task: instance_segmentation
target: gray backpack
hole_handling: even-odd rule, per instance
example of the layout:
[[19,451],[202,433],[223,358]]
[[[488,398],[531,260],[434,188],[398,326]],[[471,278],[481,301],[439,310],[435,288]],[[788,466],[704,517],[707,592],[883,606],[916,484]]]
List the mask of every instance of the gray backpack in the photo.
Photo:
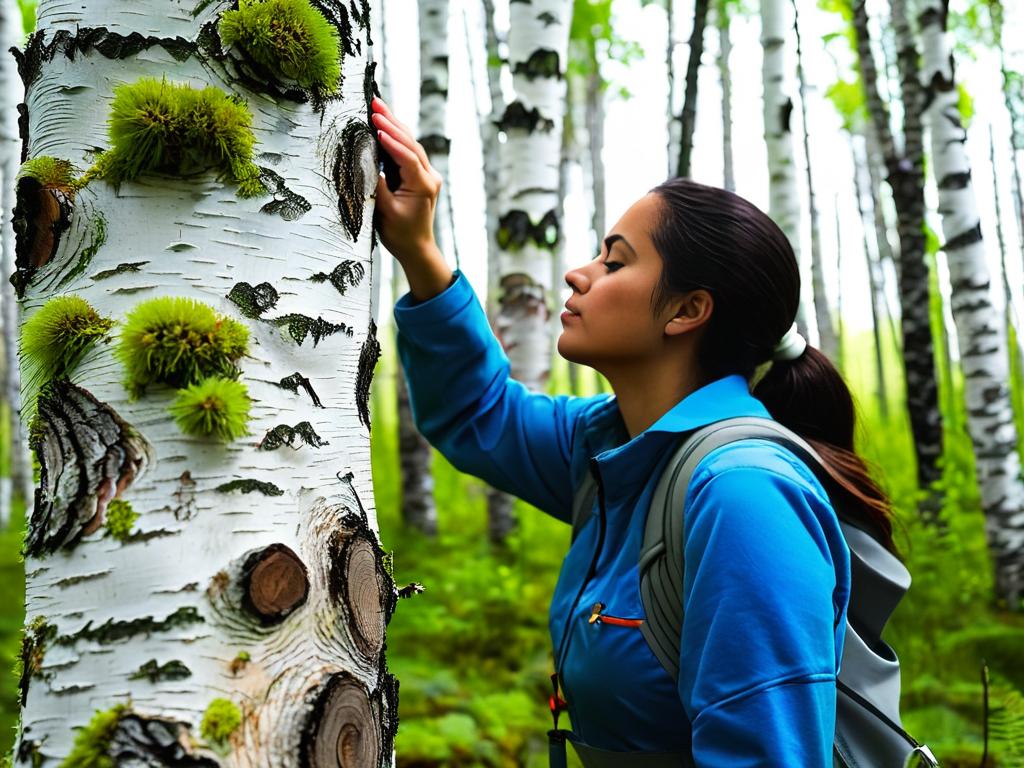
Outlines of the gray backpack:
[[[896,653],[880,638],[885,624],[910,584],[910,574],[898,559],[859,526],[833,501],[851,557],[851,591],[841,668],[837,685],[837,713],[833,755],[835,768],[903,768],[909,765],[931,767],[939,766],[931,751],[901,728],[899,713],[900,673]],[[827,473],[819,456],[805,440],[771,419],[741,417],[715,422],[692,433],[669,460],[656,488],[648,512],[639,561],[641,599],[646,619],[639,628],[651,649],[673,679],[678,679],[679,642],[683,624],[683,516],[677,512],[683,508],[689,482],[698,464],[713,450],[738,440],[757,439],[773,441],[790,450],[810,468],[833,500],[844,498],[835,481]],[[573,498],[573,540],[589,517],[597,489],[589,472]]]

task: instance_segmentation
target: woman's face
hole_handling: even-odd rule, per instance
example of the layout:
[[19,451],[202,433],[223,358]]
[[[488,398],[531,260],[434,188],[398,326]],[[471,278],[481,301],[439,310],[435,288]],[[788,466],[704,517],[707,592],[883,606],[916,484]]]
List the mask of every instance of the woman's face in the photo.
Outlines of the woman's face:
[[673,316],[671,306],[656,318],[652,315],[651,298],[662,271],[662,260],[648,235],[657,220],[659,201],[655,194],[649,193],[632,205],[612,228],[601,249],[601,253],[588,263],[567,272],[563,278],[574,291],[566,303],[576,314],[563,313],[561,319],[563,330],[557,342],[558,353],[565,359],[593,367],[604,374],[658,354],[663,348],[666,326]]

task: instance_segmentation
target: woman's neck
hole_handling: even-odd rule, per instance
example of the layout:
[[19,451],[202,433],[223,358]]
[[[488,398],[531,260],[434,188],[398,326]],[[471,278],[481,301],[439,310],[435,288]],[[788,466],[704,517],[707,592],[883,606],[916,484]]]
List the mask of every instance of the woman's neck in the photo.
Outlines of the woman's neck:
[[702,386],[703,382],[692,368],[680,371],[678,366],[671,367],[663,365],[639,368],[633,367],[628,371],[605,374],[616,396],[617,404],[630,439],[632,439],[652,425],[681,400]]

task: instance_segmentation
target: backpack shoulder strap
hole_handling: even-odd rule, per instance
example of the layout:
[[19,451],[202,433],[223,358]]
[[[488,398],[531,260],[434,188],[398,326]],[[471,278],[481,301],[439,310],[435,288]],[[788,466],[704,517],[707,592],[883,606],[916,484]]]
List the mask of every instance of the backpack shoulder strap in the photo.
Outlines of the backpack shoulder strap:
[[580,531],[589,518],[597,492],[596,482],[590,472],[586,471],[580,484],[575,491],[570,521],[572,525],[571,541],[575,541]]
[[684,505],[690,480],[701,461],[714,450],[735,441],[754,438],[766,439],[781,443],[798,455],[819,478],[827,477],[819,456],[809,444],[797,435],[771,419],[755,417],[738,417],[713,423],[692,433],[670,458],[658,482],[648,510],[639,561],[641,599],[646,619],[639,627],[653,652],[674,680],[678,680],[680,640],[683,622],[683,588],[684,558],[683,547]]

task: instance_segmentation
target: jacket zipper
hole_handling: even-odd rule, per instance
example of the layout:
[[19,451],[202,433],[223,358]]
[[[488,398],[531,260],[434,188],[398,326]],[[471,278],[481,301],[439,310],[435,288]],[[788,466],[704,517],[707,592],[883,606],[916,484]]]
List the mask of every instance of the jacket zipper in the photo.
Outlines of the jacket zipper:
[[606,607],[604,603],[599,602],[594,604],[591,615],[589,619],[589,624],[599,623],[629,627],[639,627],[644,623],[642,619],[630,619],[613,616],[601,613]]

